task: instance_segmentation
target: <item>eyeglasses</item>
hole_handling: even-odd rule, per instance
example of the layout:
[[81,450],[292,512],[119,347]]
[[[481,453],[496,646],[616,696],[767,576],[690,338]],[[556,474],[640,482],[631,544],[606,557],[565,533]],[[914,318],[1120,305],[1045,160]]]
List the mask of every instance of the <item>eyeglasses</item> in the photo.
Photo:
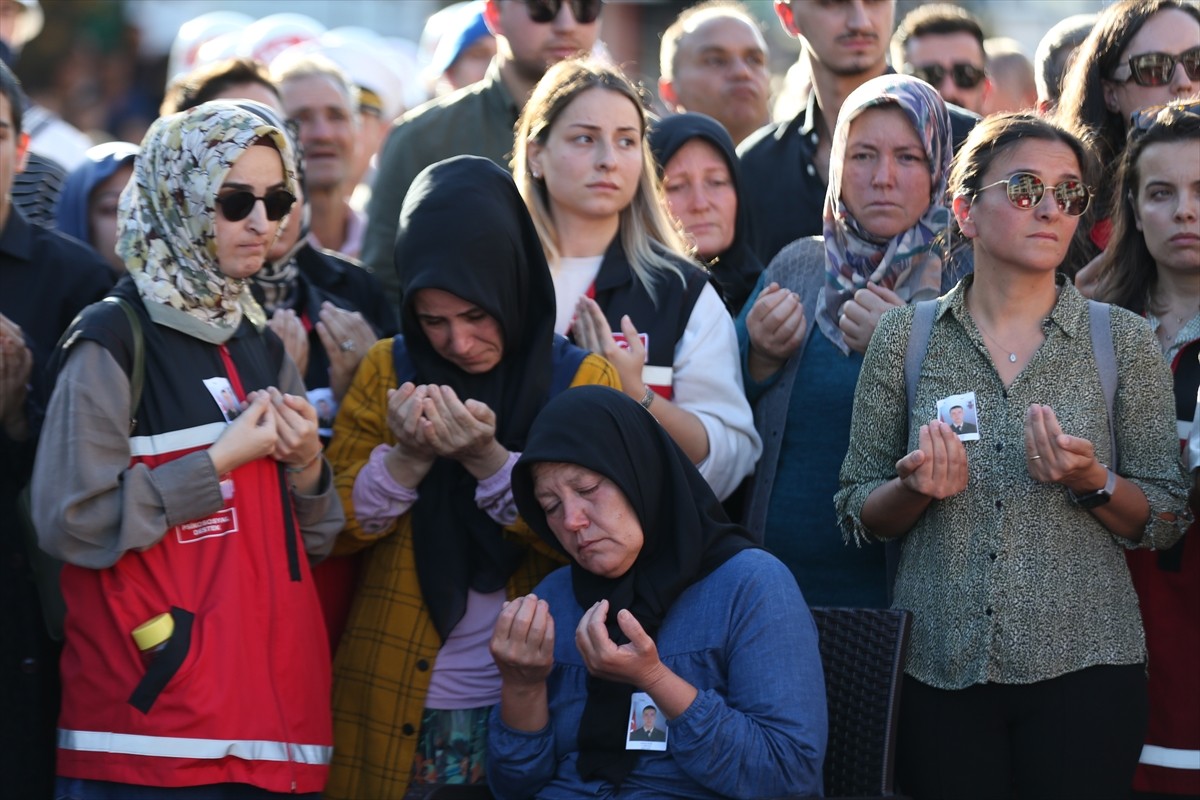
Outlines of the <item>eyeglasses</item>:
[[1129,135],[1132,142],[1136,140],[1149,131],[1156,123],[1169,123],[1179,116],[1189,116],[1200,117],[1200,98],[1187,101],[1179,101],[1161,105],[1151,106],[1132,113],[1130,119]]
[[[1127,63],[1131,74],[1121,79],[1114,74],[1113,80],[1124,83],[1132,79],[1137,84],[1144,87],[1154,87],[1168,85],[1173,78],[1177,64],[1182,64],[1187,75],[1193,81],[1200,80],[1200,45],[1185,51],[1177,56],[1160,52],[1145,53],[1131,57]],[[1126,65],[1122,65],[1119,69],[1123,69]]]
[[270,191],[264,196],[260,197],[247,190],[240,190],[216,197],[216,202],[226,220],[233,222],[240,221],[246,218],[259,200],[263,201],[267,219],[271,221],[279,221],[291,208],[298,199],[291,193],[282,189]]
[[1078,180],[1067,180],[1049,188],[1039,176],[1025,172],[1018,172],[1008,178],[980,188],[977,193],[996,186],[1005,185],[1008,199],[1013,206],[1022,210],[1032,210],[1042,201],[1047,189],[1051,191],[1060,210],[1070,216],[1080,216],[1085,213],[1090,203],[1093,190]]
[[941,64],[933,64],[922,66],[906,65],[907,74],[925,81],[935,87],[940,86],[945,77],[949,73],[955,86],[961,89],[972,89],[976,87],[986,78],[985,70],[969,63],[954,63],[949,70]]
[[602,0],[524,0],[531,20],[536,23],[550,23],[557,17],[564,2],[568,4],[576,21],[581,24],[589,24],[596,21],[600,13]]

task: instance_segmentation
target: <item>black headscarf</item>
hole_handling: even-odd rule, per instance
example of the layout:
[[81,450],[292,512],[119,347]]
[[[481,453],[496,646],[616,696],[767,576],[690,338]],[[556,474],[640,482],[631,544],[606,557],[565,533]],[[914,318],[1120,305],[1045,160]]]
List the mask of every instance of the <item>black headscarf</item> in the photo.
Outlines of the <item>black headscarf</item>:
[[666,117],[656,122],[650,130],[648,140],[661,173],[680,148],[692,139],[699,138],[714,146],[723,156],[728,166],[734,190],[738,198],[734,237],[729,247],[708,262],[708,269],[717,282],[732,314],[736,316],[745,304],[764,266],[750,248],[751,237],[749,208],[743,197],[739,163],[733,141],[724,127],[714,119],[704,114],[689,112]]
[[[621,577],[607,578],[591,573],[574,562],[570,566],[574,597],[584,610],[603,598],[611,603],[607,618],[608,633],[618,645],[628,641],[616,622],[619,610],[628,609],[653,639],[677,596],[743,549],[754,547],[748,531],[730,521],[706,481],[652,415],[623,393],[606,387],[584,386],[563,392],[546,405],[534,425],[512,478],[513,494],[522,517],[543,540],[566,553],[548,525],[544,511],[534,497],[532,464],[542,462],[562,462],[581,466],[609,478],[627,498],[643,528],[644,544],[631,568]],[[592,677],[588,677],[588,695],[579,730],[579,773],[586,779],[601,778],[618,786],[636,763],[637,752],[624,749],[632,686]]]
[[[536,231],[511,176],[488,159],[462,155],[429,166],[415,178],[403,203],[395,252],[403,288],[402,333],[418,384],[450,385],[463,402],[470,398],[485,403],[497,416],[497,441],[509,450],[521,451],[533,420],[545,401],[551,379],[555,297],[549,269]],[[413,543],[420,589],[443,642],[465,613],[468,588],[485,593],[501,589],[518,566],[523,550],[501,538],[500,526],[475,504],[476,481],[458,462],[439,458],[420,485],[420,496],[413,508]],[[503,338],[503,355],[498,365],[485,374],[468,374],[438,355],[421,329],[412,303],[417,291],[428,288],[440,289],[480,307],[498,322]]]

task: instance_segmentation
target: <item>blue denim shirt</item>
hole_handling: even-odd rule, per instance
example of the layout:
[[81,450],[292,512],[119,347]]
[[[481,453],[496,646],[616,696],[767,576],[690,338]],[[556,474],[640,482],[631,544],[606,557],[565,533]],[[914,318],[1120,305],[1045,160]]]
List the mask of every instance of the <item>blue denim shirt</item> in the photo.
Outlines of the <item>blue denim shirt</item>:
[[[775,557],[762,550],[745,550],[681,594],[669,611],[655,640],[664,665],[697,688],[698,696],[683,714],[669,721],[668,748],[665,752],[644,751],[619,791],[621,800],[640,798],[750,798],[797,794],[820,795],[827,734],[826,697],[815,624],[791,573]],[[490,787],[496,798],[616,797],[612,786],[602,781],[584,781],[576,769],[578,728],[586,699],[587,671],[574,643],[574,632],[584,612],[573,598],[568,568],[551,573],[534,591],[549,603],[555,626],[555,665],[548,682],[550,721],[546,729],[530,733],[510,729],[493,710],[489,731],[488,778]]]

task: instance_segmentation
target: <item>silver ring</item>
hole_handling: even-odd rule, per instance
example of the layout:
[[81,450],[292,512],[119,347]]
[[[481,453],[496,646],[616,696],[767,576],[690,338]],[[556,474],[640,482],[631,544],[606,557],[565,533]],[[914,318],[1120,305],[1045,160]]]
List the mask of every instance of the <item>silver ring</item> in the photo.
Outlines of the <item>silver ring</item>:
[[1028,457],[1028,460],[1036,460],[1042,458],[1040,455],[1033,455]]
[[340,350],[347,352],[352,352],[356,350],[356,343],[353,339],[349,339],[344,341],[340,344]]

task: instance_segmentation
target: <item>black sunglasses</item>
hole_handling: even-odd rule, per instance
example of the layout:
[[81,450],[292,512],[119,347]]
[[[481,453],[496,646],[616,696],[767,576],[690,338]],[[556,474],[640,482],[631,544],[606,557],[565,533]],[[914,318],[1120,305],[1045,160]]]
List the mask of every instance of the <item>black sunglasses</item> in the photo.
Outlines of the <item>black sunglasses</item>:
[[278,221],[291,209],[297,199],[291,192],[281,189],[268,192],[265,196],[260,197],[247,190],[240,190],[217,196],[216,202],[226,220],[233,222],[245,219],[259,200],[263,201],[267,219],[271,221]]
[[968,63],[955,63],[949,70],[941,64],[933,64],[922,66],[906,65],[907,74],[925,81],[935,87],[940,86],[945,77],[949,73],[955,86],[961,89],[971,89],[976,87],[986,78],[985,70]]
[[1066,180],[1054,186],[1047,186],[1041,177],[1027,172],[1017,172],[1008,178],[980,188],[977,193],[996,186],[1005,185],[1008,199],[1013,206],[1019,209],[1032,211],[1044,198],[1049,188],[1059,208],[1066,215],[1077,217],[1085,213],[1092,197],[1092,189],[1077,180]]
[[590,24],[597,19],[600,13],[602,0],[524,0],[531,20],[536,23],[549,23],[557,17],[564,2],[568,4],[576,21],[581,24]]
[[1157,124],[1170,124],[1182,117],[1200,117],[1200,98],[1184,101],[1176,101],[1168,104],[1151,106],[1132,113],[1130,118],[1129,137],[1131,142],[1137,140]]
[[[1145,53],[1131,57],[1127,63],[1130,73],[1127,77],[1117,77],[1115,73],[1112,80],[1123,83],[1132,79],[1136,84],[1145,87],[1154,87],[1168,85],[1173,78],[1177,64],[1182,64],[1188,77],[1194,81],[1200,80],[1200,45],[1185,51],[1177,56],[1160,52]],[[1122,69],[1127,65],[1121,65],[1118,70]]]

